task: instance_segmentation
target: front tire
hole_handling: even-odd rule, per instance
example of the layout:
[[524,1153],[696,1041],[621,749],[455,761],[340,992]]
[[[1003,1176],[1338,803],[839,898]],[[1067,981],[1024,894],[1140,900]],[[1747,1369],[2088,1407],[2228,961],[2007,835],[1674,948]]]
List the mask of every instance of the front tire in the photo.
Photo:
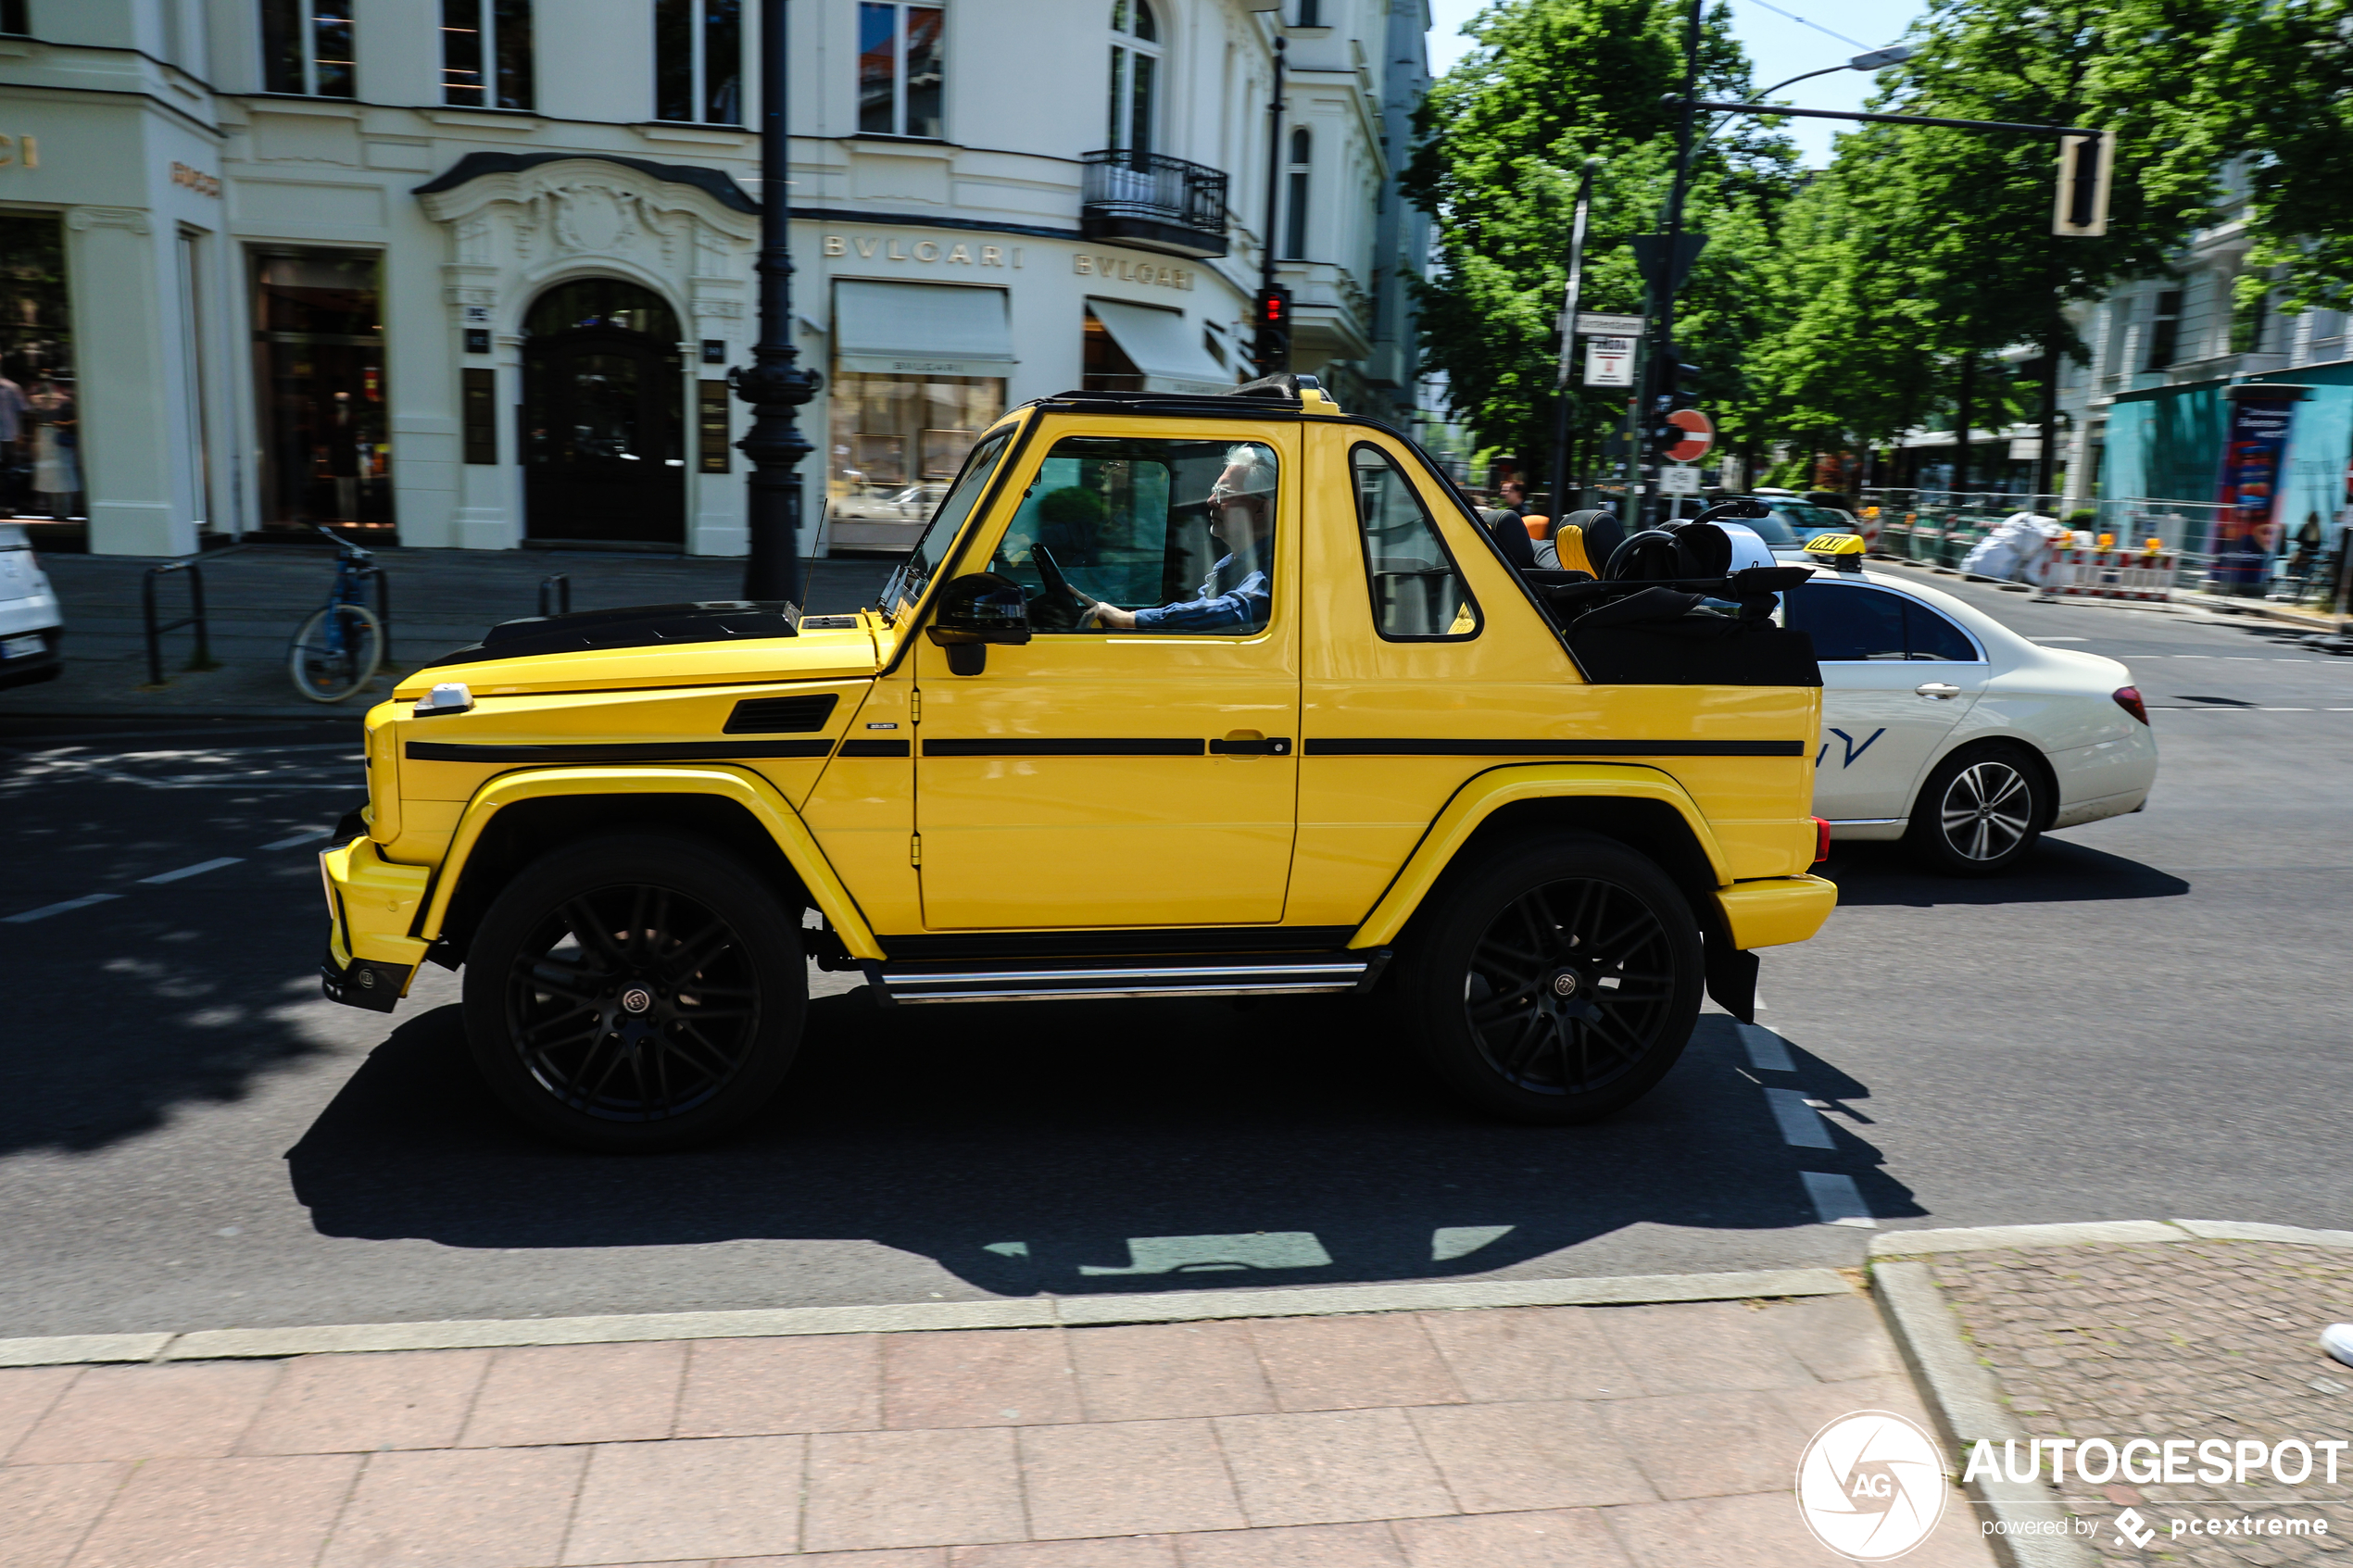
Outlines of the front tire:
[[2032,852],[2052,812],[2040,770],[2021,752],[2011,746],[1987,746],[1957,752],[1932,771],[1915,805],[1906,836],[1916,853],[1931,867],[1956,876],[1987,876],[2007,872]]
[[1696,1021],[1705,971],[1695,918],[1681,892],[1654,861],[1612,839],[1564,832],[1511,847],[1462,869],[1424,909],[1398,976],[1410,1020],[1428,1063],[1465,1101],[1491,1114],[1520,1122],[1563,1125],[1613,1114],[1651,1089],[1680,1056]]
[[642,833],[604,834],[560,847],[521,872],[486,911],[467,956],[463,1005],[472,1058],[493,1093],[534,1131],[575,1148],[600,1153],[659,1153],[711,1142],[741,1125],[771,1098],[792,1065],[806,1009],[806,970],[795,924],[771,891],[705,841],[683,835]]

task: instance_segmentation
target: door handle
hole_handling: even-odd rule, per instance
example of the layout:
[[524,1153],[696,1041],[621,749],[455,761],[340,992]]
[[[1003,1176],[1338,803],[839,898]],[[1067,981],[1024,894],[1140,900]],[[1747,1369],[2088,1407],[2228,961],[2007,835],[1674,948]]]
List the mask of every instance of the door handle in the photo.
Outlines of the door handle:
[[1960,688],[1954,684],[1938,682],[1930,682],[1915,687],[1916,694],[1937,700],[1946,700],[1961,695]]
[[1224,739],[1213,739],[1208,742],[1209,754],[1215,756],[1287,756],[1291,754],[1291,741],[1287,737],[1246,737],[1236,736]]

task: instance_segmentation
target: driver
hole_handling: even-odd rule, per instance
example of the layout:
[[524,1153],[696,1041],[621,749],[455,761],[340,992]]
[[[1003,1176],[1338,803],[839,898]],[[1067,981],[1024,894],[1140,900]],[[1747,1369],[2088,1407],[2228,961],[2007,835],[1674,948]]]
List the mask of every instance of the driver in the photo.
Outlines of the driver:
[[1276,473],[1270,454],[1261,447],[1243,444],[1228,449],[1226,465],[1207,496],[1212,543],[1220,554],[1191,600],[1131,610],[1099,600],[1090,604],[1089,614],[1105,629],[1188,632],[1256,629],[1268,621],[1271,603],[1270,576]]

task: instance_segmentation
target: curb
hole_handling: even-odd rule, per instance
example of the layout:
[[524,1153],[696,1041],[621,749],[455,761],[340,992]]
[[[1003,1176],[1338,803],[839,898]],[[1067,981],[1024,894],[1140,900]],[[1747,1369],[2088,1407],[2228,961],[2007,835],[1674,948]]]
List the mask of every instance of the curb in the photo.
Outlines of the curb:
[[1834,1269],[1809,1268],[1700,1274],[1363,1285],[810,1308],[72,1336],[0,1339],[0,1367],[272,1358],[309,1354],[532,1346],[678,1339],[1077,1326],[1412,1311],[1571,1305],[1612,1305],[1849,1295],[1855,1284]]
[[[1994,1377],[1965,1336],[1960,1320],[1931,1278],[1923,1257],[1964,1251],[2105,1244],[2178,1244],[2202,1240],[2257,1241],[2353,1248],[2353,1233],[2249,1223],[2176,1220],[2038,1224],[1882,1233],[1869,1243],[1871,1292],[1940,1433],[1958,1451],[1980,1440],[2027,1442],[2031,1436],[2011,1412]],[[1965,1483],[1964,1489],[1985,1505],[1989,1519],[2021,1525],[2064,1516],[2062,1501],[2042,1483],[2002,1479]],[[1987,1537],[1994,1551],[2011,1568],[2096,1568],[2099,1554],[2081,1537],[2012,1533]]]

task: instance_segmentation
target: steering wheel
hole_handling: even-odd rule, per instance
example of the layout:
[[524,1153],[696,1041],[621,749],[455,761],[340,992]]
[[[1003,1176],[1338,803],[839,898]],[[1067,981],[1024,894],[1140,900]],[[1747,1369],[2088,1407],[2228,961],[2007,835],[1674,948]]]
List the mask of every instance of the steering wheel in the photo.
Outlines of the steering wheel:
[[1055,618],[1068,617],[1072,624],[1065,630],[1075,630],[1083,624],[1095,601],[1078,591],[1069,581],[1049,548],[1041,544],[1033,544],[1030,553],[1032,562],[1038,571],[1042,585],[1040,604],[1055,601]]

